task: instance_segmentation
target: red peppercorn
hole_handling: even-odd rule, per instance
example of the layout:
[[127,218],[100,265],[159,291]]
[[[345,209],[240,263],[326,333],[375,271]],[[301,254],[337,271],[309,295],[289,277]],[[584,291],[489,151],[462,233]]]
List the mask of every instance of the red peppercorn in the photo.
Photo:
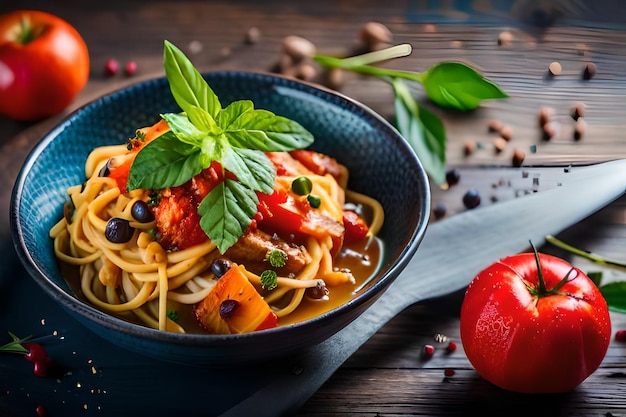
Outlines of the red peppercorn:
[[117,74],[119,70],[119,62],[114,59],[110,59],[106,61],[105,66],[105,71],[106,75],[112,76]]
[[455,370],[450,368],[446,368],[448,369],[445,369],[444,374],[446,377],[451,377],[455,375]]
[[42,417],[48,416],[45,408],[43,405],[38,405],[36,408],[36,410],[37,416]]
[[453,341],[450,341],[447,347],[446,346],[446,351],[449,353],[455,352],[457,348],[457,344]]
[[30,351],[24,355],[26,360],[33,363],[34,367],[33,371],[36,376],[44,377],[48,375],[48,371],[52,362],[51,358],[47,354],[45,350],[40,344],[36,343],[29,342],[22,345]]
[[626,330],[618,330],[615,335],[615,340],[619,342],[626,342]]
[[435,347],[429,344],[426,344],[424,347],[423,351],[424,355],[429,357],[433,355],[435,351]]
[[131,76],[135,74],[137,70],[137,65],[135,61],[129,61],[125,66],[125,71],[126,75]]

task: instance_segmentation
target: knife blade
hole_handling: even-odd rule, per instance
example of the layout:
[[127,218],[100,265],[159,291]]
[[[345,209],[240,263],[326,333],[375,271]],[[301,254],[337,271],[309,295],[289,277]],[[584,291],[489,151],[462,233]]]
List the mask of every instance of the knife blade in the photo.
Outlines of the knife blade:
[[[552,189],[474,210],[469,210],[430,225],[416,254],[390,288],[367,310],[352,323],[324,342],[303,352],[290,370],[280,369],[267,375],[265,386],[222,414],[223,417],[244,415],[271,416],[287,415],[295,411],[364,343],[391,319],[411,304],[464,289],[477,273],[499,258],[527,250],[531,241],[538,248],[545,242],[545,235],[555,235],[615,200],[626,191],[626,159],[597,164],[556,169],[562,177]],[[454,262],[450,262],[450,253],[454,254]]]

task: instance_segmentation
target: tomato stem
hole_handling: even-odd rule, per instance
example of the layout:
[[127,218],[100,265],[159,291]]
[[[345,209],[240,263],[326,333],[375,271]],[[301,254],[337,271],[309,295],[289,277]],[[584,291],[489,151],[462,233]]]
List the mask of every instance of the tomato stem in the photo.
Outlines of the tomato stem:
[[43,27],[33,27],[32,22],[27,18],[25,17],[20,20],[20,25],[17,35],[16,42],[23,45],[27,44],[33,41],[40,36],[44,29]]
[[539,298],[544,297],[551,295],[565,295],[559,292],[559,291],[563,285],[569,281],[572,273],[575,272],[575,268],[573,267],[569,270],[565,276],[555,286],[550,289],[547,289],[538,251],[531,240],[530,244],[533,250],[537,266],[538,274],[538,288],[527,286],[531,293]]

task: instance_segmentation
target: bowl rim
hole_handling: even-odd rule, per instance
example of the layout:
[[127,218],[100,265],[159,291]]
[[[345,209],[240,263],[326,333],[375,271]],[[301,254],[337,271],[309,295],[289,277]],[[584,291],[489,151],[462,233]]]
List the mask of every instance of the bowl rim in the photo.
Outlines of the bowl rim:
[[396,259],[382,275],[371,285],[365,288],[358,297],[353,298],[333,309],[308,320],[261,331],[238,334],[173,333],[150,328],[142,325],[130,322],[100,310],[75,295],[60,288],[42,270],[27,249],[22,231],[19,209],[26,178],[37,159],[50,143],[85,110],[113,97],[156,82],[165,82],[165,76],[155,77],[115,89],[85,103],[67,115],[39,139],[27,156],[18,174],[11,194],[10,209],[10,228],[14,247],[22,264],[28,273],[51,298],[66,308],[87,317],[98,326],[118,331],[131,336],[154,341],[174,343],[180,345],[199,345],[207,347],[245,340],[252,340],[297,329],[317,326],[348,310],[373,301],[378,298],[403,270],[415,253],[425,234],[430,214],[431,196],[428,177],[419,159],[408,143],[393,125],[366,105],[342,93],[318,84],[264,71],[223,70],[201,72],[204,78],[213,76],[248,77],[257,76],[274,83],[279,80],[283,84],[299,87],[299,91],[308,94],[317,91],[343,102],[349,106],[351,110],[359,109],[363,113],[360,117],[365,116],[372,119],[390,131],[406,149],[413,161],[420,169],[413,174],[420,176],[419,183],[424,188],[416,191],[421,194],[420,214],[417,226]]

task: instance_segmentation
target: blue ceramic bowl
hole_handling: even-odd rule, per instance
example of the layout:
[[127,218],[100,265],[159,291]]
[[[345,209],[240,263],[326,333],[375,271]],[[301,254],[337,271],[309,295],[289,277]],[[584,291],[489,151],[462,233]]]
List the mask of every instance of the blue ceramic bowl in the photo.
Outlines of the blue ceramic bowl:
[[385,222],[379,236],[384,242],[385,252],[381,268],[373,285],[344,305],[309,321],[259,332],[237,335],[210,335],[166,333],[127,322],[100,311],[78,298],[72,291],[61,274],[48,232],[61,217],[67,188],[84,182],[84,163],[89,152],[97,146],[123,143],[139,127],[151,125],[159,120],[161,113],[181,111],[173,100],[165,78],[146,81],[102,97],[76,111],[44,137],[29,155],[16,181],[11,200],[11,223],[15,248],[28,272],[44,291],[82,323],[101,337],[128,349],[172,362],[211,366],[260,360],[292,353],[325,340],[351,322],[378,298],[403,269],[418,247],[426,228],[430,206],[430,193],[426,174],[414,153],[395,129],[382,118],[366,107],[340,94],[298,81],[267,74],[239,72],[217,72],[203,74],[224,105],[234,100],[251,99],[256,106],[297,121],[315,135],[313,149],[334,156],[350,170],[349,188],[368,194],[381,202],[385,211]]

